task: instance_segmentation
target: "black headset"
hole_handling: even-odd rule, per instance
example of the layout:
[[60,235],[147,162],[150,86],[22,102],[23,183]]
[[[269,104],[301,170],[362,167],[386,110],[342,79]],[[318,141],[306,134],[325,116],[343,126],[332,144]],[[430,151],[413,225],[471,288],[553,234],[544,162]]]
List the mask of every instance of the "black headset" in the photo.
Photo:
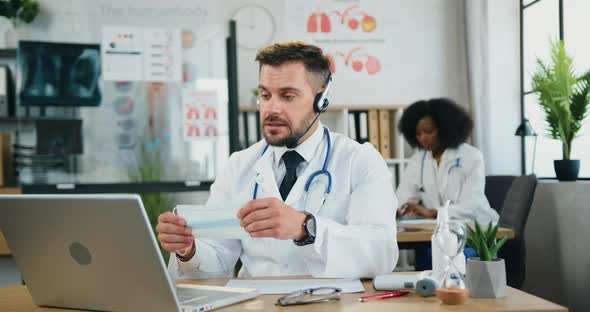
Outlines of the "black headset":
[[317,93],[314,99],[314,103],[313,107],[315,112],[318,114],[322,113],[326,111],[329,105],[328,94],[331,82],[332,82],[332,75],[333,74],[329,73],[327,78],[326,83],[322,92]]

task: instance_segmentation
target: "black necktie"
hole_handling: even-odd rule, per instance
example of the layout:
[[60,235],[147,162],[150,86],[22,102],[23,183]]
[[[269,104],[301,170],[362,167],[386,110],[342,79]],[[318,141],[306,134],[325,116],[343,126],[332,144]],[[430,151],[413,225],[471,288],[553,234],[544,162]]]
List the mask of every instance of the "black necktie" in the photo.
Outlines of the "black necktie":
[[282,157],[286,167],[286,173],[284,178],[281,184],[279,189],[282,199],[285,200],[297,179],[297,175],[296,170],[298,166],[304,159],[295,151],[287,151]]

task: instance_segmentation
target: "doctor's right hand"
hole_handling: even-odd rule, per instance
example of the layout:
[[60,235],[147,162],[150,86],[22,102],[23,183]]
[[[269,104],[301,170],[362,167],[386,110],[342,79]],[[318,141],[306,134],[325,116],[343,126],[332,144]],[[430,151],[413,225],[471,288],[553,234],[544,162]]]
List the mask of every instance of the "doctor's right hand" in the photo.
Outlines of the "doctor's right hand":
[[171,212],[165,212],[159,216],[156,230],[158,233],[158,239],[163,249],[171,253],[175,253],[184,258],[187,257],[191,259],[195,252],[195,240],[192,233],[192,229],[186,226],[186,220],[183,218]]

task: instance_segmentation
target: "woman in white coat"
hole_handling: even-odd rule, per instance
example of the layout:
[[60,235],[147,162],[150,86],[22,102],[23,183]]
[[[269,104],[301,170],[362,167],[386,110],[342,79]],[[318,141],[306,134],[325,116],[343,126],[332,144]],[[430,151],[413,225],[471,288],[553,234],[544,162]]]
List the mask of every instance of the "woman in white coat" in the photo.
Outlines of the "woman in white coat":
[[[473,122],[467,112],[449,99],[432,99],[427,101],[418,101],[406,109],[400,121],[399,128],[409,144],[417,150],[409,160],[397,192],[400,205],[398,212],[401,218],[415,216],[429,218],[436,218],[438,209],[449,199],[450,203],[448,213],[450,218],[465,221],[476,221],[483,224],[498,223],[499,215],[490,206],[484,193],[485,179],[483,156],[477,148],[465,143],[473,128]],[[430,250],[417,249],[415,266],[418,271],[432,269]],[[465,248],[466,256],[475,256],[473,249]]]
[[438,208],[450,199],[449,218],[467,221],[475,221],[485,224],[490,222],[497,223],[499,217],[496,211],[491,208],[484,193],[485,179],[483,156],[479,150],[465,142],[471,133],[473,122],[469,115],[460,107],[449,99],[433,99],[426,101],[418,101],[405,110],[399,125],[400,130],[409,144],[417,150],[408,163],[397,192],[400,205],[398,212],[399,216],[419,216],[427,218],[436,218]]

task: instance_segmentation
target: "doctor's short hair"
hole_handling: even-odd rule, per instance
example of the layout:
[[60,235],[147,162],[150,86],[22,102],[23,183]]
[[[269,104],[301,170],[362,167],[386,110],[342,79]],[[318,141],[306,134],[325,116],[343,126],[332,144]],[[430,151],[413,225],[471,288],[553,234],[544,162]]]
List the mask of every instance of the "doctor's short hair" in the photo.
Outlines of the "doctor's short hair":
[[416,138],[416,129],[417,125],[421,119],[428,116],[432,118],[438,129],[438,137],[441,145],[446,148],[456,148],[461,144],[466,142],[472,131],[473,127],[473,121],[469,114],[461,107],[451,100],[446,98],[437,98],[428,100],[422,100],[414,103],[405,110],[401,118],[398,126],[404,137],[411,146],[415,148],[423,148]]
[[255,60],[259,62],[259,70],[264,65],[276,66],[292,62],[301,61],[309,74],[309,81],[313,88],[318,90],[325,86],[330,72],[330,61],[320,48],[314,45],[299,41],[291,41],[289,42],[276,43],[260,49],[256,55]]

